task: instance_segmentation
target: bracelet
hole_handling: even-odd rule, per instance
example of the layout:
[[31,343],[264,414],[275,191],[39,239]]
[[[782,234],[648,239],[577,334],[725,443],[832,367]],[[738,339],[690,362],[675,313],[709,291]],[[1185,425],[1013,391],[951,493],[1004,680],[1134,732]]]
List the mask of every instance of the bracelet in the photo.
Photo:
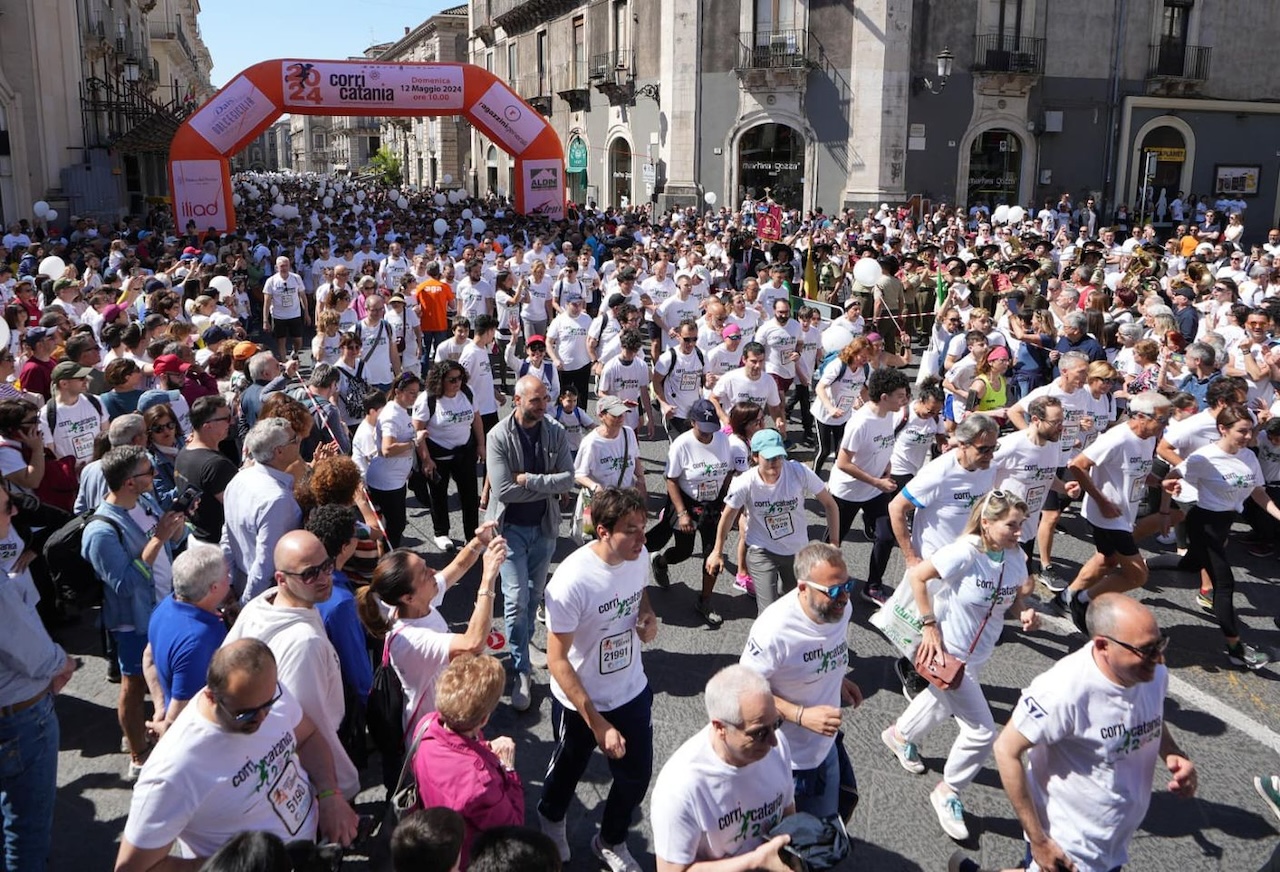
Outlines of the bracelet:
[[690,517],[690,513],[687,511],[681,511],[676,515],[679,517]]
[[797,710],[795,721],[796,725],[802,725],[802,719],[805,708],[802,704]]
[[329,790],[320,791],[317,795],[317,801],[322,801],[330,797],[338,795],[338,789],[327,789]]
[[921,616],[921,622],[923,626],[937,623],[936,616],[932,613],[927,613],[922,615]]
[[484,597],[494,597],[496,593],[492,590],[485,589],[481,589],[477,591],[477,598]]

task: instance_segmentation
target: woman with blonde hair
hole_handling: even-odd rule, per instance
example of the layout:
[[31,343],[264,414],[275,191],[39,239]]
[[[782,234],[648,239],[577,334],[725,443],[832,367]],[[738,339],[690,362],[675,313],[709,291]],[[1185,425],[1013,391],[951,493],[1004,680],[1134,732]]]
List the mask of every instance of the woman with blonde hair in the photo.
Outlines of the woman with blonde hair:
[[843,431],[852,411],[861,406],[866,400],[866,382],[870,372],[868,361],[872,352],[871,345],[865,338],[857,337],[845,345],[838,354],[823,363],[815,379],[816,388],[811,410],[816,420],[818,447],[813,463],[813,470],[820,475],[827,458],[837,452]]
[[960,729],[948,755],[941,780],[929,797],[945,834],[961,842],[969,837],[959,793],[973,782],[990,753],[998,733],[980,682],[981,672],[993,653],[1007,614],[1016,614],[1025,633],[1039,627],[1039,613],[1022,605],[1028,578],[1025,558],[1019,547],[1019,535],[1028,510],[1025,502],[1011,493],[994,489],[975,505],[960,540],[942,547],[907,572],[903,584],[907,586],[924,625],[915,662],[936,662],[944,653],[966,664],[960,683],[944,691],[931,684],[913,698],[899,718],[880,735],[905,770],[918,775],[926,771],[916,743],[951,716]]

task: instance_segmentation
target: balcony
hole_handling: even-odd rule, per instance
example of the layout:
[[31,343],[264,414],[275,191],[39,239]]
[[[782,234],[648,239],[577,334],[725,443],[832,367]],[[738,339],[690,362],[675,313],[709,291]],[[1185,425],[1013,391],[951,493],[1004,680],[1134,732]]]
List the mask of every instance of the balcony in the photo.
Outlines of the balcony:
[[553,71],[553,86],[556,94],[569,105],[570,111],[576,112],[590,110],[590,94],[587,61],[563,63]]
[[614,106],[628,105],[634,103],[634,75],[631,68],[631,53],[627,50],[616,50],[592,56],[588,63],[588,81]]
[[[491,24],[502,28],[510,36],[525,32],[540,24],[551,21],[580,6],[585,5],[582,0],[490,0],[489,6],[492,19]],[[477,33],[482,39],[484,35]]]
[[1178,41],[1165,40],[1151,45],[1147,75],[1147,90],[1149,94],[1166,96],[1197,95],[1210,75],[1211,47],[1191,45]]
[[145,74],[130,82],[124,75],[114,75],[108,78],[90,77],[82,84],[81,105],[88,146],[111,148],[127,153],[166,154],[182,121],[196,105],[189,95],[176,87],[159,89],[155,98],[149,92],[155,90],[155,83],[151,76],[154,67],[148,63]]
[[978,91],[984,95],[1025,97],[1044,73],[1046,40],[1040,38],[1020,36],[1015,34],[986,34],[975,37],[973,61],[971,67]]
[[508,81],[508,85],[523,99],[547,118],[551,115],[553,98],[548,75],[529,74],[524,76],[520,76]]
[[806,30],[774,30],[740,34],[738,59],[735,70],[745,86],[750,89],[800,88],[806,83],[809,71],[815,67],[815,60],[811,55],[811,40]]

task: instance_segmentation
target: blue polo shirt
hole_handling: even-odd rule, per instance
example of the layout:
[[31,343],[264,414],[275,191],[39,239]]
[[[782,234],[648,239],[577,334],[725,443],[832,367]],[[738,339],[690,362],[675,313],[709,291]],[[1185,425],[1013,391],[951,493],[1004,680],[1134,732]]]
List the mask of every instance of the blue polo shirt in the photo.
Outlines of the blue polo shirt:
[[220,616],[205,611],[192,604],[178,601],[170,594],[156,607],[150,619],[148,635],[166,702],[173,699],[190,700],[205,686],[207,669],[214,653],[224,641],[227,630]]

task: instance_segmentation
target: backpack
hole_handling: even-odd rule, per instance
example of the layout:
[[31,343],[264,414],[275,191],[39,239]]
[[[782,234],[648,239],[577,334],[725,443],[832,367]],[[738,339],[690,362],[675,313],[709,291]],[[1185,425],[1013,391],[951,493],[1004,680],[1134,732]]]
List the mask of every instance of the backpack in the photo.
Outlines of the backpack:
[[391,633],[386,639],[381,661],[374,671],[369,695],[366,704],[365,719],[368,735],[384,760],[384,772],[398,771],[405,751],[405,737],[403,717],[406,705],[406,698],[403,686],[390,661],[390,643],[397,633]]
[[[57,404],[55,398],[51,398],[45,405],[45,411],[46,421],[51,435],[54,433],[57,419]],[[88,399],[90,403],[97,413],[101,415],[103,411],[102,405],[97,397],[88,393],[81,395]]]
[[[673,347],[668,350],[668,372],[662,376],[662,384],[665,391],[665,382],[674,370],[677,359],[677,348]],[[701,365],[705,368],[705,358],[701,349],[695,345],[694,350]]]
[[364,398],[371,389],[370,385],[360,376],[363,370],[363,361],[357,365],[355,374],[341,368],[340,370],[347,381],[347,386],[340,396],[340,400],[349,417],[355,420],[361,419],[365,416]]
[[114,530],[123,549],[124,543],[123,531],[114,520],[95,514],[96,509],[76,516],[52,533],[45,543],[42,551],[50,578],[62,601],[73,603],[83,610],[101,604],[103,597],[103,583],[92,565],[82,554],[84,531],[91,522],[98,521],[109,524]]
[[[544,360],[542,368],[543,372],[542,379],[549,385],[553,382],[554,366],[552,362]],[[527,374],[530,370],[530,363],[526,360],[521,362],[517,376],[519,378]]]

